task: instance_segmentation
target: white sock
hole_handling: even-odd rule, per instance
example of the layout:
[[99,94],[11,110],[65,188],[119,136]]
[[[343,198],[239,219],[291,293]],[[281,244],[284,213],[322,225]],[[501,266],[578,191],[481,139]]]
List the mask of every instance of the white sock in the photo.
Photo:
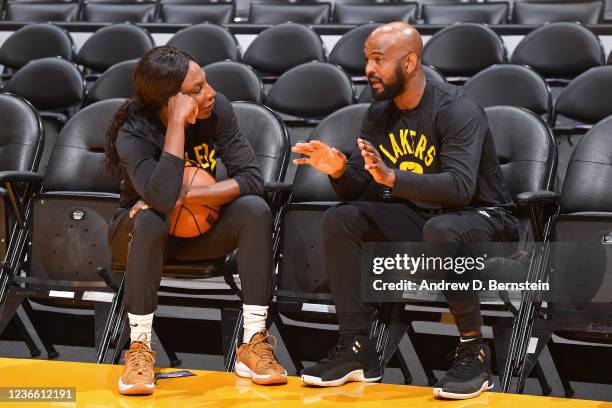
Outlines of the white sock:
[[150,349],[151,335],[152,325],[154,313],[149,314],[145,315],[137,315],[128,313],[128,317],[130,326],[130,334],[131,342],[139,341],[145,343]]
[[243,338],[243,343],[248,343],[254,334],[255,334],[266,327],[266,320],[267,316],[268,306],[250,305],[243,304],[243,320],[244,318],[243,327],[244,331]]

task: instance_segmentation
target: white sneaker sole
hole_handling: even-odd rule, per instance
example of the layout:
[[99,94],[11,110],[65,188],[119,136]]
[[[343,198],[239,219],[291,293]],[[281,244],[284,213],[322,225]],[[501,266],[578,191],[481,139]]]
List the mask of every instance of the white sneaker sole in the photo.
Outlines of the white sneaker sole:
[[149,384],[144,383],[134,384],[124,384],[122,381],[121,376],[118,381],[118,385],[119,393],[123,395],[149,395],[153,393],[155,388],[154,382]]
[[251,378],[254,383],[262,385],[281,384],[287,383],[287,374],[286,370],[281,374],[275,374],[277,375],[269,374],[258,374],[254,372],[247,366],[243,363],[238,360],[235,364],[235,371],[238,376],[245,378]]
[[441,398],[450,399],[458,399],[456,400],[469,399],[474,398],[480,395],[485,391],[490,390],[494,388],[494,384],[489,385],[489,381],[485,381],[480,389],[473,393],[467,394],[461,394],[446,392],[443,391],[442,388],[433,388],[433,392],[434,396]]
[[305,384],[324,387],[331,387],[340,386],[348,382],[374,382],[378,381],[383,377],[365,378],[363,370],[355,370],[350,372],[341,378],[336,380],[325,381],[318,377],[306,375],[301,375],[301,381]]

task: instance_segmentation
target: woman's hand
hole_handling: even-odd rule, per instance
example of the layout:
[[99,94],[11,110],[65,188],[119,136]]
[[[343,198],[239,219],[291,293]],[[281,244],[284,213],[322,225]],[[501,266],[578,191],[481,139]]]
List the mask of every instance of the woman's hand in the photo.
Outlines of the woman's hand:
[[197,118],[198,112],[198,106],[195,99],[181,92],[169,98],[167,108],[168,124],[173,123],[185,126],[188,124],[194,124]]
[[129,212],[129,216],[130,218],[134,218],[137,213],[142,210],[145,210],[151,208],[142,200],[138,200],[132,207]]

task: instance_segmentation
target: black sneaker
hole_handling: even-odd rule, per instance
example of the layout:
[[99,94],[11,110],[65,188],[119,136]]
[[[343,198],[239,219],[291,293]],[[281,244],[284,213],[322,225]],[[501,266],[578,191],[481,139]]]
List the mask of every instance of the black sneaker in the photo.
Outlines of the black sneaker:
[[379,361],[374,342],[365,336],[350,336],[344,335],[339,340],[337,345],[329,352],[328,357],[323,359],[313,366],[305,368],[302,372],[301,379],[304,384],[329,387],[342,385],[349,381],[375,382],[381,379],[382,375]]
[[493,388],[493,377],[490,368],[490,351],[488,346],[484,341],[476,342],[460,343],[458,347],[448,356],[455,359],[451,368],[439,382],[433,390],[434,395],[438,397],[452,399],[467,399],[477,397],[483,392]]

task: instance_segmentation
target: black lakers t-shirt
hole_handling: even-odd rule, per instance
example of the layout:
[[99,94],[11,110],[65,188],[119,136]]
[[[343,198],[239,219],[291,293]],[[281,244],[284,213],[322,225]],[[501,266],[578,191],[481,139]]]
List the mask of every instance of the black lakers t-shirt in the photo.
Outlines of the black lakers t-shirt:
[[122,179],[119,207],[131,207],[140,197],[153,208],[163,213],[167,213],[173,209],[181,190],[183,170],[187,166],[197,166],[216,177],[221,158],[225,167],[228,177],[235,179],[240,188],[240,195],[263,194],[263,182],[253,149],[244,138],[239,129],[231,103],[221,94],[217,94],[211,115],[208,119],[198,121],[186,129],[184,157],[177,157],[163,150],[166,129],[159,118],[158,112],[146,113],[132,112],[129,119],[119,130],[116,143]]
[[[373,102],[364,118],[360,137],[368,141],[377,148],[386,165],[395,170],[395,184],[390,193],[397,199],[409,201],[422,208],[431,209],[459,209],[469,207],[512,207],[510,192],[504,180],[484,110],[462,93],[461,89],[449,84],[427,81],[423,96],[418,106],[410,110],[399,110],[392,100]],[[332,184],[339,195],[348,200],[362,196],[374,181],[370,174],[364,169],[364,161],[356,145],[347,163],[347,168],[343,176]]]

